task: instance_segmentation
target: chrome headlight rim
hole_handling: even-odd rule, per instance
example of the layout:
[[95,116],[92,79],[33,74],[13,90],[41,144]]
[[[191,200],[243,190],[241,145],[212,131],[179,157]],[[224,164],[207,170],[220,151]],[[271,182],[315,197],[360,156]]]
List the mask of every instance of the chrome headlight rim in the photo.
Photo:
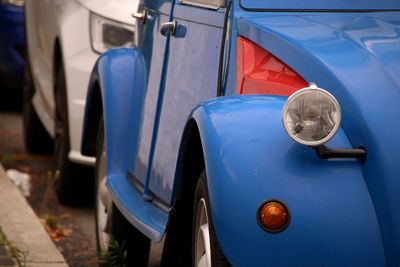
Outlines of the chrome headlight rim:
[[[285,130],[291,139],[300,144],[305,145],[311,147],[317,147],[323,145],[332,139],[340,128],[342,115],[341,114],[341,108],[339,103],[335,97],[331,93],[324,89],[319,87],[314,84],[310,84],[310,86],[301,89],[290,95],[285,104],[282,111],[282,122]],[[288,111],[291,106],[290,106],[296,98],[310,92],[312,93],[315,92],[321,93],[327,97],[335,107],[337,111],[337,119],[335,124],[333,128],[329,134],[325,137],[319,140],[313,141],[309,141],[301,139],[294,135],[288,127],[287,123],[285,121],[285,115]]]

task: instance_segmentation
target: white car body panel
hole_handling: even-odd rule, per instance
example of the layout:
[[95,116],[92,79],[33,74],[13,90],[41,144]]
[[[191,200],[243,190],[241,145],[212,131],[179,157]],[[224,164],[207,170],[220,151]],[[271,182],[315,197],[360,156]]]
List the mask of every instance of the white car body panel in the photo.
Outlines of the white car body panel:
[[91,46],[89,22],[90,18],[90,11],[112,20],[134,26],[136,21],[130,16],[138,7],[139,0],[26,0],[26,19],[29,61],[36,91],[32,101],[36,112],[42,123],[51,136],[54,137],[55,104],[54,100],[55,46],[57,39],[61,48],[61,56],[64,67],[66,79],[70,145],[69,159],[74,162],[87,165],[94,165],[95,158],[83,156],[80,151],[84,109],[88,83],[93,66],[99,55],[92,50]]
[[[121,0],[117,1],[103,0],[77,0],[88,9],[97,14],[107,18],[117,20],[126,24],[131,24],[135,21],[132,20],[132,14],[135,13],[138,8],[138,1],[134,2],[131,0]],[[121,10],[126,10],[127,12],[121,13]]]

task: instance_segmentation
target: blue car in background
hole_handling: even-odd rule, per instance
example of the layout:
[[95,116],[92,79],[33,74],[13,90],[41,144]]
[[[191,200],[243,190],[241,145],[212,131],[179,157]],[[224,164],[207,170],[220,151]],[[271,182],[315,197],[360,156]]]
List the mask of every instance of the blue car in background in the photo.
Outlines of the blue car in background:
[[128,266],[146,265],[151,241],[164,241],[162,260],[164,266],[400,266],[400,0],[301,0],[143,0],[136,14],[139,43],[136,48],[111,50],[99,58],[92,73],[86,102],[82,148],[83,155],[96,156],[96,222],[99,250],[115,249],[115,239],[128,251],[124,259]]
[[24,0],[2,0],[0,3],[0,83],[8,87],[15,88],[21,88],[23,84],[24,67],[26,58],[25,53],[25,32],[24,7],[23,9]]

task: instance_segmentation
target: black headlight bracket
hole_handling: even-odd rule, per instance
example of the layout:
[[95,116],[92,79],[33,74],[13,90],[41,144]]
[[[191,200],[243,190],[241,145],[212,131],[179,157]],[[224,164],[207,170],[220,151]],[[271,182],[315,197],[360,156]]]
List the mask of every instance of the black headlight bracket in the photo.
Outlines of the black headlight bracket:
[[322,146],[313,147],[319,157],[323,159],[338,158],[354,158],[364,160],[366,159],[367,152],[364,148],[360,148],[352,149],[354,148],[348,149],[333,149],[329,148],[324,145],[320,145]]

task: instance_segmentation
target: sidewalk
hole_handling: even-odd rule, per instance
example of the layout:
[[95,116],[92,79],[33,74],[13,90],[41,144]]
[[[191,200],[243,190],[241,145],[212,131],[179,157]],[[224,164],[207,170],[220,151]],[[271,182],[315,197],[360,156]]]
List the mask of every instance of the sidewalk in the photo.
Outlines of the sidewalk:
[[[27,251],[26,267],[68,267],[63,257],[50,239],[33,211],[23,196],[6,175],[2,166],[0,164],[0,226],[2,231],[10,242],[21,251]],[[5,251],[3,246],[0,245],[0,266],[17,266],[16,261],[11,258],[9,252]],[[9,261],[14,260],[14,265]]]

